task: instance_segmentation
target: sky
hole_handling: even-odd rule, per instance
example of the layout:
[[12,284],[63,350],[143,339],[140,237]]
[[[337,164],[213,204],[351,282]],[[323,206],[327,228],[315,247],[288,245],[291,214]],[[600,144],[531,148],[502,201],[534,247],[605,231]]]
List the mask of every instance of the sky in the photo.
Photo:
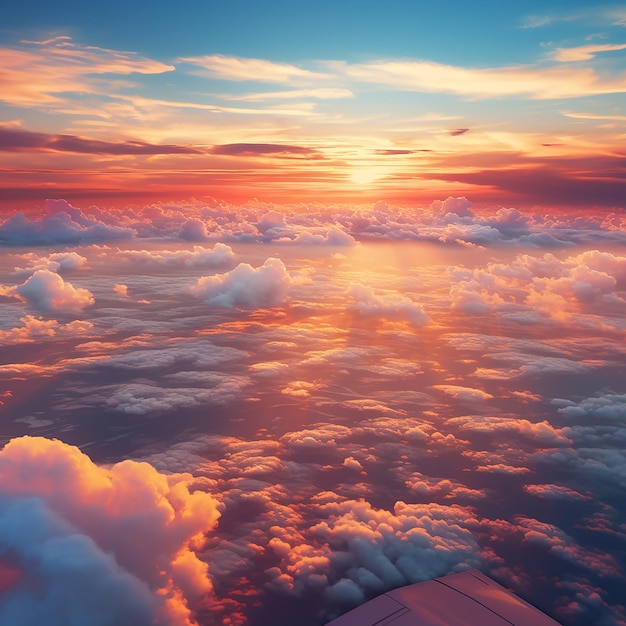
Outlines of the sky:
[[0,40],[0,624],[66,626],[320,626],[386,591],[475,567],[565,626],[626,626],[626,226],[624,172],[626,5],[581,2],[470,3],[364,2],[259,2],[107,3],[96,10],[80,2],[15,4],[3,10]]
[[29,206],[51,195],[87,202],[122,203],[209,196],[228,201],[320,201],[385,200],[408,204],[464,194],[476,203],[609,209],[623,206],[626,19],[624,5],[581,2],[470,3],[378,2],[270,2],[129,3],[109,2],[95,10],[82,2],[16,4],[5,9],[1,26],[0,161],[3,208]]

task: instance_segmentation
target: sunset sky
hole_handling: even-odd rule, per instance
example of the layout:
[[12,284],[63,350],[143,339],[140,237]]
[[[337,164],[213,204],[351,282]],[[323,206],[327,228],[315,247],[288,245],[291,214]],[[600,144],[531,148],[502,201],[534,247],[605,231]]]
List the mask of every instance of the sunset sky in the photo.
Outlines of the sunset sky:
[[475,567],[565,626],[626,626],[626,5],[583,2],[255,1],[115,2],[25,2],[3,7],[0,28],[0,625],[19,626],[320,626],[386,591]]
[[112,2],[93,7],[86,2],[14,3],[4,9],[0,32],[0,161],[3,204],[24,205],[51,195],[116,205],[129,199],[179,199],[209,195],[234,202],[256,198],[268,201],[382,199],[406,203],[429,201],[452,194],[469,195],[473,201],[524,205],[616,207],[623,205],[624,187],[626,12],[625,6],[584,2],[449,2],[379,1],[257,2]]

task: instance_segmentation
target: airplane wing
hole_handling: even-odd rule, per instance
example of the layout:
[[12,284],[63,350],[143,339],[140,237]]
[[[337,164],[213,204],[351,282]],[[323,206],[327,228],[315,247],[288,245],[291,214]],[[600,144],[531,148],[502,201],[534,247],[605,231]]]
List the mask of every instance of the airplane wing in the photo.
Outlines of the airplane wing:
[[327,626],[514,626],[559,626],[557,622],[477,570],[463,572],[403,587],[383,594],[330,622]]

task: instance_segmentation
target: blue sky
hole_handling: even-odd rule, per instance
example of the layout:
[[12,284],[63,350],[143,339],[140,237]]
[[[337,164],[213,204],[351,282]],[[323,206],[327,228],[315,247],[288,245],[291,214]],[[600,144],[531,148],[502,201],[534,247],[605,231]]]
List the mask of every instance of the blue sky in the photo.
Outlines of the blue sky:
[[[22,38],[26,34],[34,36],[68,34],[87,39],[96,45],[127,48],[164,58],[172,58],[181,54],[221,53],[246,56],[258,55],[275,60],[295,60],[340,58],[354,60],[375,56],[406,56],[432,59],[446,63],[473,63],[486,65],[535,61],[537,53],[536,47],[546,41],[573,44],[581,43],[594,25],[606,29],[602,8],[589,2],[528,2],[512,4],[485,0],[469,3],[446,0],[435,3],[400,0],[384,2],[370,0],[337,2],[332,0],[289,2],[283,0],[232,2],[216,1],[172,3],[168,2],[122,2],[116,1],[98,4],[75,2],[13,4],[3,10],[2,32],[5,40]],[[542,22],[542,17],[551,19],[543,28],[523,28],[527,25]]]

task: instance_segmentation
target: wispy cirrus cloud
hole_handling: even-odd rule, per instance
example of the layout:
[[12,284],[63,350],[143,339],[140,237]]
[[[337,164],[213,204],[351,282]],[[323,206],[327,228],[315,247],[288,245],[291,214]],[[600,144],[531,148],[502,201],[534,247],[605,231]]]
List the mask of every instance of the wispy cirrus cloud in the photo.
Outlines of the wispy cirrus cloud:
[[618,8],[609,10],[607,14],[610,19],[612,20],[612,24],[618,26],[626,26],[626,8]]
[[62,36],[44,41],[22,41],[23,48],[0,47],[0,101],[19,106],[32,106],[64,102],[66,98],[63,94],[79,92],[83,94],[105,93],[108,88],[98,83],[103,75],[158,74],[173,71],[174,66],[143,57],[134,52],[126,52],[75,43],[70,37]]
[[593,113],[579,112],[561,111],[562,115],[572,118],[579,119],[591,120],[612,121],[626,121],[626,115],[610,114],[599,114]]
[[285,100],[314,98],[322,100],[350,98],[354,97],[354,93],[348,89],[328,87],[329,88],[316,88],[271,92],[251,93],[240,95],[222,95],[222,99],[249,102],[258,102],[268,100]]
[[577,8],[571,11],[565,12],[535,13],[527,16],[522,20],[521,27],[525,29],[530,29],[541,28],[554,25],[585,20],[600,25],[609,25],[613,26],[626,25],[626,11],[622,8],[618,8],[606,5],[604,6],[595,6],[592,8]]
[[180,57],[177,61],[195,66],[212,77],[232,81],[244,81],[265,82],[291,85],[298,82],[309,82],[322,79],[329,78],[329,75],[303,69],[295,65],[254,58],[246,58],[218,55],[205,55],[194,57]]
[[612,77],[600,77],[592,67],[546,67],[527,65],[487,68],[471,68],[444,64],[431,61],[390,59],[358,64],[351,64],[341,61],[328,62],[328,66],[336,72],[356,81],[370,83],[406,91],[433,93],[445,93],[477,99],[486,98],[525,97],[532,99],[546,99],[573,98],[594,95],[626,92],[626,77],[622,74]]
[[208,154],[222,156],[249,157],[271,157],[321,159],[325,157],[317,150],[304,146],[284,144],[249,143],[239,143],[208,146],[192,146],[168,144],[156,144],[132,140],[113,142],[98,140],[71,135],[60,135],[34,132],[17,127],[0,125],[0,152],[63,152],[80,154],[124,156],[129,155],[162,155],[185,154],[197,155]]
[[605,52],[618,51],[626,49],[626,44],[591,44],[570,48],[557,48],[552,56],[553,59],[560,62],[572,62],[590,60],[594,58],[599,53]]
[[180,100],[169,100],[143,97],[135,94],[129,95],[117,94],[115,97],[148,114],[152,114],[164,109],[187,109],[212,112],[217,114],[224,113],[240,115],[254,115],[309,116],[314,115],[315,103],[305,102],[300,102],[295,105],[291,104],[281,104],[265,108],[227,107],[211,103]]

